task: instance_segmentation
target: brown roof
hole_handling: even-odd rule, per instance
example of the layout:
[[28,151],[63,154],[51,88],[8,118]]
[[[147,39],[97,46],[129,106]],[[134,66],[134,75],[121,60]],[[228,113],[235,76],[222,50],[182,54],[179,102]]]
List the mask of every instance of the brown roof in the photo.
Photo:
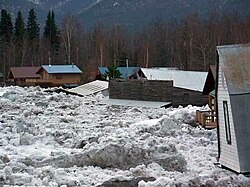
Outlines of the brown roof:
[[10,70],[9,77],[14,78],[14,79],[17,78],[39,78],[40,76],[41,75],[35,73],[41,68],[39,67],[11,67]]
[[216,80],[216,65],[210,65],[210,69],[212,73],[214,80]]
[[203,88],[203,93],[204,95],[208,95],[209,93],[215,89],[216,77],[216,65],[210,65],[210,66],[207,77],[205,83],[204,87]]

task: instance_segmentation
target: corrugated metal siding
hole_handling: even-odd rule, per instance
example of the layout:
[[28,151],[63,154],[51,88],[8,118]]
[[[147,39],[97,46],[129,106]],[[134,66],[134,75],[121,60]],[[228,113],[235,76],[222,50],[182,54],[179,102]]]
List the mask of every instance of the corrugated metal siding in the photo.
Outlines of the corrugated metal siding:
[[250,94],[246,94],[242,95],[233,95],[229,97],[231,97],[231,101],[232,111],[234,115],[235,126],[237,127],[235,130],[236,137],[239,156],[240,166],[240,171],[241,173],[246,172],[250,172],[250,143],[249,139],[250,129],[250,124],[249,126],[250,118],[249,112],[250,110]]
[[[235,131],[233,118],[232,115],[231,104],[227,86],[226,81],[224,75],[221,71],[221,67],[219,67],[219,71],[218,90],[218,106],[219,124],[221,152],[220,160],[219,161],[222,165],[238,172],[240,171],[239,160],[237,146],[235,135]],[[226,139],[225,122],[224,118],[223,101],[227,101],[228,105],[229,119],[231,134],[231,145],[228,144]]]

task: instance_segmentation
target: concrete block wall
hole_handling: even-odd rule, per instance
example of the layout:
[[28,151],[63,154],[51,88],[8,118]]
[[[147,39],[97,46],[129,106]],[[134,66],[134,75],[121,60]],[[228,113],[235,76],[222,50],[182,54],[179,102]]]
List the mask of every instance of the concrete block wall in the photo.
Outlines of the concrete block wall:
[[109,83],[109,97],[112,99],[120,99],[135,100],[154,101],[167,102],[171,102],[172,99],[173,81],[165,81],[145,80],[111,80]]
[[109,83],[109,97],[112,99],[138,100],[146,101],[167,102],[171,102],[173,107],[177,107],[180,105],[185,106],[189,105],[202,106],[208,104],[208,96],[204,95],[200,92],[181,88],[173,87],[173,81],[148,80],[111,80]]
[[203,106],[207,104],[208,104],[208,97],[207,95],[203,95],[202,92],[196,91],[180,88],[175,87],[173,88],[172,97],[172,106],[174,107],[178,107],[179,105],[183,106],[192,105],[199,106]]

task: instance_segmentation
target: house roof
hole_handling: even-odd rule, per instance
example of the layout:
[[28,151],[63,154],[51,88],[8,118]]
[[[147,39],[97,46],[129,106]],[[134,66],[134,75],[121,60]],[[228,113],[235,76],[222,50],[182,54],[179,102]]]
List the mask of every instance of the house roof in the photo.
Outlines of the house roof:
[[37,72],[39,73],[43,68],[47,73],[48,71],[48,74],[79,74],[83,72],[75,65],[42,65],[41,69]]
[[41,76],[35,73],[41,68],[39,67],[11,67],[10,69],[10,73],[9,75],[10,77],[15,79],[16,78],[38,78]]
[[[132,75],[136,74],[141,69],[138,67],[118,67],[116,68],[120,71],[121,75],[122,73],[121,78],[127,79],[126,78],[131,76]],[[108,70],[108,67],[98,67],[99,72],[103,75],[105,75]]]
[[77,87],[67,90],[70,93],[75,93],[75,94],[83,96],[90,95],[97,93],[101,91],[109,89],[108,88],[108,84],[110,84],[106,81],[103,81],[97,80]]
[[210,65],[210,69],[213,76],[214,80],[216,80],[216,65]]
[[203,89],[203,93],[204,95],[208,95],[209,93],[215,89],[216,79],[216,65],[210,65],[210,66],[207,77],[206,78],[205,84]]
[[207,72],[190,71],[174,70],[166,70],[151,68],[141,68],[142,71],[145,76],[148,80],[173,80],[173,85],[176,87],[192,90],[197,91],[202,91],[204,86],[207,74]]
[[245,94],[250,93],[250,44],[241,44],[237,45],[219,46],[218,45],[217,49],[219,56],[219,64],[221,68],[221,72],[225,75],[226,80],[229,93],[230,94]]

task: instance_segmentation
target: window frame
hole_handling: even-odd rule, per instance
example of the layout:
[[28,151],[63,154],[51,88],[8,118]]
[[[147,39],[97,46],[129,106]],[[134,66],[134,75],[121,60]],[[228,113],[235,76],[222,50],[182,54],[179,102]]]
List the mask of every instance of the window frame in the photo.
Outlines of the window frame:
[[232,141],[231,143],[231,130],[230,125],[229,114],[228,107],[228,103],[227,101],[223,101],[224,120],[225,130],[227,144],[231,145]]

